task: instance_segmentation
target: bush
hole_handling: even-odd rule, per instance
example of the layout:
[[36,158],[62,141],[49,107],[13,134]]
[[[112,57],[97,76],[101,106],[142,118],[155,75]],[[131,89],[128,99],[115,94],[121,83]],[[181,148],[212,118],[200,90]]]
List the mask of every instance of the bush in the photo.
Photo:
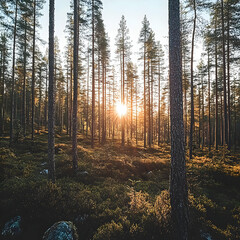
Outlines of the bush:
[[124,234],[123,227],[121,223],[117,223],[113,221],[111,223],[107,223],[103,225],[97,229],[97,233],[93,235],[93,240],[113,240],[111,239],[117,240],[121,240],[126,239],[124,236]]

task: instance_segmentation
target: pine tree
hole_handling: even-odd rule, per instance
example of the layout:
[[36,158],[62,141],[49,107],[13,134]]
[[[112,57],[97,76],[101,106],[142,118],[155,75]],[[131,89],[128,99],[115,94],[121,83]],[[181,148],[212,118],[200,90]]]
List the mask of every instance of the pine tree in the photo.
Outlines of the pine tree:
[[[121,77],[122,81],[121,88],[121,104],[124,105],[126,104],[125,89],[125,71],[126,65],[128,61],[128,58],[130,54],[130,50],[131,44],[130,46],[129,30],[127,27],[125,17],[123,16],[122,15],[121,20],[119,25],[118,34],[116,38],[117,54],[119,54],[120,58],[120,62],[122,71]],[[126,119],[125,116],[122,116],[121,119],[121,132],[122,146],[124,146],[125,142],[125,123]]]

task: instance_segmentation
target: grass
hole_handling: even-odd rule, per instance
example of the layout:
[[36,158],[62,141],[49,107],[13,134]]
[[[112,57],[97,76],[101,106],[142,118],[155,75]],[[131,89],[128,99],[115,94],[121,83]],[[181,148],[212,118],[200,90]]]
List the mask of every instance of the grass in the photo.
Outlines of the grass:
[[[71,151],[71,142],[68,136],[56,136],[56,173],[57,181],[55,185],[49,183],[43,169],[47,169],[47,134],[43,132],[37,135],[33,144],[30,139],[21,140],[9,149],[7,139],[0,139],[0,196],[1,226],[13,216],[21,215],[24,220],[23,225],[24,230],[22,239],[41,239],[45,230],[59,220],[72,220],[77,227],[80,239],[170,239],[170,231],[171,227],[168,189],[169,185],[170,159],[170,147],[166,145],[149,149],[128,145],[121,147],[120,142],[108,142],[103,146],[98,145],[93,149],[91,149],[89,140],[79,136],[78,143],[79,169],[76,175],[72,170]],[[239,183],[240,173],[239,154],[231,154],[223,148],[218,151],[209,152],[205,150],[196,152],[193,160],[187,162],[190,210],[190,229],[191,239],[200,239],[201,232],[210,233],[213,239],[240,239],[240,187]]]

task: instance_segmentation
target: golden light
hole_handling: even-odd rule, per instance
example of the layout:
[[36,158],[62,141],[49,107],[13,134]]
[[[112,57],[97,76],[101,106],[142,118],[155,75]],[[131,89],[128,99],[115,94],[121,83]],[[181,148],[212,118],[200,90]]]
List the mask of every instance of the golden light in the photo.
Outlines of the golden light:
[[119,116],[121,117],[125,115],[126,115],[127,111],[127,106],[125,104],[119,103],[118,103],[116,107],[116,110]]

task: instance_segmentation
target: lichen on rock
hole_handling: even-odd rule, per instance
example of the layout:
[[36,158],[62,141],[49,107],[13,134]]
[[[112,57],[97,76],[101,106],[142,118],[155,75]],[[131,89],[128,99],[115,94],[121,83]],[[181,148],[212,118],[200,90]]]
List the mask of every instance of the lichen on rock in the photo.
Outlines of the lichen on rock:
[[13,218],[6,223],[3,229],[1,234],[3,235],[1,236],[8,237],[14,237],[20,235],[22,231],[21,228],[21,222],[22,220],[20,216],[17,216]]
[[43,240],[78,240],[78,237],[76,228],[72,222],[66,221],[61,221],[56,223],[46,231],[43,237]]

